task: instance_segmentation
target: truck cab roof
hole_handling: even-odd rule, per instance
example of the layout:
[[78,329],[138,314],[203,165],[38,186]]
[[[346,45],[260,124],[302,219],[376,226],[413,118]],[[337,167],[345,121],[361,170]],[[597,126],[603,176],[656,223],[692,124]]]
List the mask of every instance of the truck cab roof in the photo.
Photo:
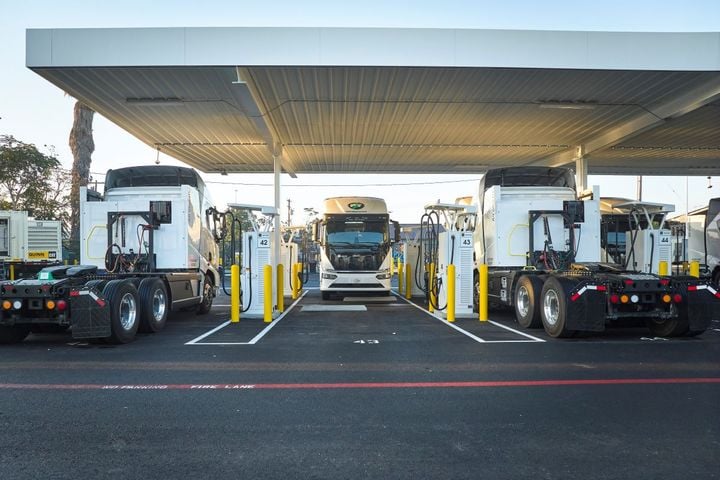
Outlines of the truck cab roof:
[[134,187],[163,186],[175,186],[188,185],[202,191],[205,187],[203,180],[195,170],[191,168],[174,166],[160,165],[152,165],[150,166],[138,166],[121,168],[108,170],[105,181],[105,190],[108,191],[115,188]]
[[576,190],[574,173],[570,168],[562,167],[523,166],[525,167],[512,167],[493,169],[488,170],[480,181],[480,192],[484,192],[493,186],[514,187],[518,187],[527,186],[532,187],[545,186],[569,188]]

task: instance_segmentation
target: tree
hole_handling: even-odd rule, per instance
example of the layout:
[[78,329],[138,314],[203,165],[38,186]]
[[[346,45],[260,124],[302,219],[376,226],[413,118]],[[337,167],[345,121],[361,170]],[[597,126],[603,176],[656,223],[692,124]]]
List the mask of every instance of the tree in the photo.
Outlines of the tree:
[[91,156],[95,149],[92,132],[92,124],[94,111],[79,101],[77,101],[74,108],[74,120],[69,139],[69,145],[74,157],[71,173],[71,191],[70,196],[71,212],[70,221],[71,219],[70,237],[73,244],[79,242],[79,188],[88,184],[90,177]]
[[53,153],[48,155],[39,151],[35,145],[22,142],[9,135],[0,135],[0,202],[1,209],[25,211],[39,219],[47,219],[56,218],[67,202],[63,197],[62,183],[53,188],[53,184],[63,176],[60,163]]

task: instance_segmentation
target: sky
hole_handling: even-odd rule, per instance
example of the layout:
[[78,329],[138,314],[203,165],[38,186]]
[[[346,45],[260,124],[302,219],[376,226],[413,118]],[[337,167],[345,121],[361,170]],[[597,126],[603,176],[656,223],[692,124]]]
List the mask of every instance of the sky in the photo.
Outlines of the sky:
[[[72,166],[72,155],[68,146],[74,100],[63,92],[25,67],[25,28],[246,26],[477,28],[510,29],[691,32],[720,31],[720,0],[644,0],[560,1],[536,0],[474,1],[446,0],[391,1],[367,0],[354,2],[305,0],[225,1],[82,1],[27,1],[0,0],[0,134],[10,134],[47,152],[53,148],[64,167]],[[314,175],[282,176],[281,219],[287,219],[286,200],[292,199],[294,225],[306,220],[305,209],[319,210],[323,197],[360,194],[386,198],[394,219],[404,223],[418,222],[425,203],[452,202],[458,196],[472,195],[477,188],[478,175]],[[93,134],[96,147],[91,170],[99,180],[108,168],[155,163],[157,152],[99,115],[95,115]],[[643,177],[643,200],[675,204],[677,212],[685,212],[687,195],[690,209],[706,205],[709,198],[720,196],[720,178],[709,180],[704,177],[657,177]],[[219,206],[232,202],[273,205],[272,174],[235,174],[226,176],[204,175]],[[589,185],[600,185],[601,196],[635,197],[636,177],[589,176]],[[160,154],[161,164],[182,164],[168,156]]]

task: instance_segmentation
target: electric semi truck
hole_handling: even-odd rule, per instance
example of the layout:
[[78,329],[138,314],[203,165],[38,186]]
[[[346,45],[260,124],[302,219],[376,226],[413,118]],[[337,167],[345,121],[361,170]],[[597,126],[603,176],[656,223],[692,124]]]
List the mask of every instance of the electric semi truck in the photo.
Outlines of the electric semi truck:
[[367,292],[390,293],[391,279],[392,244],[398,240],[399,232],[399,224],[390,220],[386,204],[383,199],[371,197],[336,197],[325,199],[321,218],[313,224],[313,239],[320,247],[319,271],[320,275],[320,289],[323,300],[328,300],[334,293]]
[[104,339],[113,343],[127,343],[134,339],[137,331],[156,332],[163,329],[170,311],[177,309],[192,309],[203,315],[210,310],[219,280],[217,267],[218,249],[213,229],[213,205],[203,181],[193,169],[169,166],[142,166],[109,170],[106,176],[104,196],[85,187],[80,188],[80,265],[46,267],[39,272],[37,278],[0,282],[0,343],[19,343],[32,331],[58,331],[70,328],[75,339]]
[[[651,268],[644,273],[640,267],[644,261],[621,265],[601,261],[601,228],[598,189],[578,195],[572,170],[559,167],[515,167],[489,170],[480,182],[477,200],[478,218],[473,237],[476,267],[484,263],[489,269],[488,297],[490,305],[513,307],[518,323],[525,328],[543,328],[552,337],[568,337],[579,333],[603,331],[608,324],[622,324],[642,320],[656,336],[696,335],[706,330],[712,319],[720,313],[720,293],[716,284],[710,280],[684,276],[659,276],[653,266],[659,258],[669,258],[669,237],[661,230],[648,232],[630,231],[626,247],[637,249],[628,253],[627,258],[637,258],[641,247],[649,256]],[[474,292],[479,290],[479,274],[476,268]],[[477,293],[474,303],[477,309]]]

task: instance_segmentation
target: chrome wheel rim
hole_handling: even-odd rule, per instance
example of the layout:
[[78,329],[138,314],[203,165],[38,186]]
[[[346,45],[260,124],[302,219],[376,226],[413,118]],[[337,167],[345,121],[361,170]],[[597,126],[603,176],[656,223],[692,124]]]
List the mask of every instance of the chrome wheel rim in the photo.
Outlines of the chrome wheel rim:
[[153,295],[152,302],[152,311],[154,319],[157,322],[161,321],[164,317],[166,309],[166,300],[165,293],[160,289],[156,289]]
[[137,314],[137,307],[135,297],[130,293],[125,293],[121,299],[120,304],[120,320],[123,330],[129,330],[135,325]]
[[525,286],[521,286],[518,290],[517,294],[516,303],[517,308],[518,312],[521,317],[527,317],[529,311],[530,305],[529,292]]
[[559,317],[559,299],[557,293],[552,289],[546,291],[544,298],[543,307],[546,321],[548,325],[553,326],[557,324]]

